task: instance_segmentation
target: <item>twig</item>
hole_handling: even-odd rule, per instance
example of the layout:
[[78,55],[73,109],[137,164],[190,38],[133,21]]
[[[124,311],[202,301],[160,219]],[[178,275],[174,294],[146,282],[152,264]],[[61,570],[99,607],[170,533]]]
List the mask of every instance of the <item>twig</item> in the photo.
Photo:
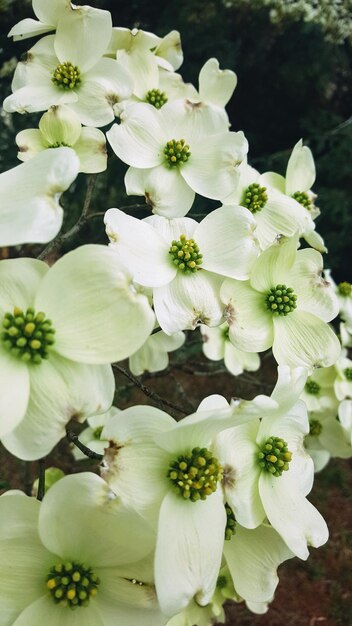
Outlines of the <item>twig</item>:
[[38,481],[37,498],[40,502],[42,500],[45,494],[45,458],[43,458],[38,461]]
[[77,221],[67,232],[58,234],[45,248],[38,257],[39,260],[44,260],[51,254],[57,250],[60,249],[64,242],[79,233],[79,232],[89,219],[89,211],[92,197],[96,180],[96,175],[94,174],[89,176],[88,181],[86,194],[81,215]]
[[73,431],[69,430],[67,430],[66,434],[68,441],[72,443],[79,449],[80,449],[83,454],[92,459],[102,460],[103,459],[103,455],[95,452],[86,446],[80,441],[78,437]]
[[168,400],[163,398],[158,394],[154,391],[145,386],[141,381],[127,370],[121,366],[117,364],[113,364],[112,366],[115,370],[120,372],[122,374],[137,386],[146,396],[152,400],[163,410],[165,406],[167,406],[172,409],[185,415],[188,413],[182,408]]

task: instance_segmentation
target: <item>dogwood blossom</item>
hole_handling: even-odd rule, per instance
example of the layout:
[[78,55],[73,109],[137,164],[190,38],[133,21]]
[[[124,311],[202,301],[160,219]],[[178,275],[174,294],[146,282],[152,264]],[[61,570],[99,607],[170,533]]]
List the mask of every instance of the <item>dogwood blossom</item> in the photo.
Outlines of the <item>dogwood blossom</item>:
[[323,265],[322,256],[313,249],[297,250],[297,238],[281,238],[260,255],[254,264],[249,281],[243,282],[226,279],[221,288],[221,297],[226,307],[225,316],[229,325],[229,337],[236,347],[245,351],[263,351],[272,346],[274,356],[278,363],[296,367],[300,365],[307,367],[312,371],[315,366],[326,367],[337,361],[341,349],[338,339],[327,323],[338,314],[338,303],[330,284],[321,277]]
[[36,626],[40,623],[58,626],[112,626],[118,622],[131,626],[162,626],[167,621],[158,608],[153,582],[152,563],[148,555],[153,546],[154,536],[142,519],[132,511],[128,511],[109,489],[102,479],[90,472],[64,477],[49,489],[42,503],[23,495],[1,496],[0,501],[0,543],[1,549],[0,580],[1,626]]
[[114,381],[110,365],[113,361],[125,358],[143,344],[153,327],[154,317],[145,296],[135,293],[128,274],[112,251],[105,246],[87,245],[65,255],[50,270],[44,262],[26,258],[0,261],[0,312],[2,327],[0,342],[0,412],[1,420],[0,435],[7,450],[24,459],[35,459],[45,455],[65,434],[65,426],[71,417],[84,421],[87,416],[108,410],[112,402],[114,390]]
[[242,132],[229,132],[223,116],[216,115],[213,108],[204,104],[194,104],[190,101],[179,100],[165,104],[160,110],[156,110],[152,105],[144,103],[130,104],[121,114],[121,124],[113,125],[107,133],[107,138],[117,156],[133,168],[128,170],[125,181],[128,194],[145,195],[154,212],[169,217],[182,217],[191,209],[196,192],[206,197],[223,201],[236,188],[238,177],[237,169],[248,149],[247,141]]
[[67,105],[54,105],[40,119],[38,129],[26,129],[19,132],[15,138],[19,149],[18,158],[23,161],[27,161],[40,152],[49,148],[58,148],[62,146],[72,147],[80,161],[80,171],[86,173],[97,173],[106,170],[107,160],[106,143],[104,134],[98,129],[91,127],[82,128],[79,118]]
[[141,221],[128,215],[117,209],[111,209],[107,211],[104,218],[107,232],[113,249],[132,274],[136,282],[149,287],[153,287],[153,300],[155,313],[159,324],[165,333],[170,335],[180,330],[194,329],[199,322],[205,323],[210,326],[217,326],[222,320],[222,308],[219,299],[220,284],[223,276],[235,276],[242,280],[248,276],[257,254],[257,243],[253,232],[254,221],[250,213],[241,207],[224,207],[216,210],[205,217],[200,224],[190,218],[167,219],[160,216],[151,216]]
[[202,347],[203,352],[208,359],[215,361],[223,359],[226,368],[235,376],[241,375],[244,371],[255,371],[259,369],[260,365],[260,359],[258,354],[253,352],[245,352],[235,347],[229,339],[229,328],[226,323],[214,328],[210,328],[201,324],[200,327],[203,342]]

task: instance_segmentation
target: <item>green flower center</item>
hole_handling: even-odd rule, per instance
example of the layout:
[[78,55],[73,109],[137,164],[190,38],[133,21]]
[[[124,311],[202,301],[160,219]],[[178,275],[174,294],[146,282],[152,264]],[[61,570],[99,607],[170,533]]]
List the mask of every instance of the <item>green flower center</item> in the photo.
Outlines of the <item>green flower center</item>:
[[345,368],[343,371],[344,375],[348,381],[352,381],[352,368]]
[[236,533],[236,522],[234,514],[231,507],[226,503],[225,504],[225,509],[227,517],[227,521],[225,529],[225,540],[231,540],[232,536]]
[[53,83],[59,87],[66,89],[73,89],[81,84],[81,80],[80,71],[78,67],[73,65],[70,61],[66,61],[66,62],[59,64],[54,71],[51,79]]
[[292,198],[296,200],[298,202],[308,210],[310,210],[311,209],[313,204],[310,198],[306,192],[305,192],[298,191],[293,194],[292,193]]
[[318,395],[320,392],[321,388],[319,384],[313,380],[309,378],[308,378],[306,383],[305,384],[305,391],[309,394],[314,395]]
[[341,296],[350,297],[352,293],[352,286],[349,282],[345,281],[338,284],[338,290]]
[[99,426],[94,429],[93,434],[94,439],[99,440],[100,440],[102,431],[103,431],[103,426]]
[[48,358],[48,351],[55,341],[55,331],[52,326],[52,322],[45,317],[45,313],[41,312],[36,313],[31,307],[24,313],[21,308],[15,307],[13,313],[6,312],[2,322],[2,329],[1,338],[4,346],[15,357],[19,357],[23,362],[40,364],[42,360]]
[[151,89],[153,90],[149,90],[146,96],[146,102],[152,105],[157,109],[160,109],[168,100],[166,94],[158,89]]
[[54,143],[49,145],[48,147],[52,148],[67,147],[71,147],[70,145],[64,142],[60,142],[58,141]]
[[73,609],[81,606],[85,607],[88,606],[90,599],[96,595],[100,581],[98,577],[90,568],[83,564],[72,561],[73,562],[59,563],[51,568],[48,575],[46,584],[55,603],[60,605],[69,607]]
[[323,429],[323,427],[320,421],[316,419],[312,419],[309,423],[310,425],[310,430],[309,434],[313,436],[319,436],[321,433]]
[[244,192],[241,204],[243,206],[250,210],[253,214],[263,209],[268,199],[266,192],[266,187],[262,187],[257,183],[253,183],[247,187]]
[[268,439],[261,448],[258,454],[259,466],[264,470],[276,477],[280,477],[284,471],[289,470],[289,464],[292,458],[292,454],[288,449],[287,444],[283,439],[273,436]]
[[180,166],[187,161],[191,155],[189,149],[189,145],[186,144],[184,139],[177,140],[173,139],[168,141],[163,151],[166,165],[170,167]]
[[270,289],[265,298],[265,300],[267,307],[273,314],[278,315],[283,315],[285,316],[296,308],[297,304],[296,303],[297,297],[291,288],[286,287],[286,285],[278,285],[275,287]]
[[180,240],[173,240],[169,252],[172,258],[172,262],[177,266],[177,268],[187,274],[193,273],[197,271],[202,262],[202,254],[201,254],[198,246],[193,239],[187,239],[185,235],[180,235]]
[[224,575],[220,575],[217,580],[216,587],[219,589],[224,589],[227,585],[228,584],[227,577]]
[[207,448],[201,448],[197,447],[192,449],[191,454],[181,455],[171,462],[168,471],[167,476],[172,484],[177,494],[193,502],[200,500],[204,500],[216,490],[218,481],[221,481],[223,474],[223,469],[218,461]]

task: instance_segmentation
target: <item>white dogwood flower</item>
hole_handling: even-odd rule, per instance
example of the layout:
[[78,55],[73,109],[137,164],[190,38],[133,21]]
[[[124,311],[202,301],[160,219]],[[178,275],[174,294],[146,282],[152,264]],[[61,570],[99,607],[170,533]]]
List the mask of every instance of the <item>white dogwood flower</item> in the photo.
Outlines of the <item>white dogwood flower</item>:
[[99,40],[94,36],[81,47],[78,40],[65,30],[59,34],[46,36],[37,42],[29,51],[25,60],[17,64],[12,84],[13,94],[7,97],[3,104],[5,111],[22,113],[43,111],[54,105],[67,104],[76,112],[82,124],[89,126],[104,126],[115,119],[113,107],[115,103],[128,97],[132,92],[132,82],[126,71],[115,60],[103,57]]
[[136,293],[128,274],[113,251],[104,246],[87,245],[68,253],[49,269],[44,262],[27,258],[0,261],[0,321],[1,325],[0,346],[0,435],[6,448],[21,459],[33,459],[43,457],[65,434],[65,426],[72,416],[81,421],[89,415],[108,410],[113,400],[114,384],[110,363],[127,357],[143,344],[153,327],[154,317],[146,297]]
[[260,366],[260,359],[258,354],[254,352],[245,352],[235,347],[229,338],[229,328],[226,323],[217,327],[211,328],[201,324],[200,327],[203,342],[202,347],[203,352],[207,358],[214,361],[218,361],[224,358],[224,363],[227,369],[235,376],[241,375],[244,371],[257,371]]
[[225,316],[229,325],[229,337],[236,347],[245,351],[264,351],[272,346],[274,356],[279,364],[286,364],[292,367],[303,366],[307,367],[312,371],[315,366],[326,367],[333,364],[339,356],[341,348],[337,337],[327,323],[338,314],[338,302],[330,284],[322,278],[323,261],[320,253],[313,249],[297,250],[297,236],[290,239],[281,238],[260,255],[254,264],[249,281],[242,281],[226,279],[221,288],[221,297],[226,306]]
[[19,132],[15,138],[19,149],[18,158],[23,161],[27,161],[40,152],[49,148],[58,148],[64,146],[71,147],[78,156],[80,163],[80,171],[86,173],[97,173],[106,170],[107,164],[107,157],[105,135],[98,129],[91,127],[82,128],[78,115],[66,105],[53,105],[40,119],[38,129],[26,129]]
[[193,329],[201,322],[213,327],[221,323],[223,310],[219,300],[220,284],[224,276],[235,276],[241,280],[246,279],[257,256],[257,243],[253,233],[254,220],[248,211],[241,207],[229,207],[216,209],[198,223],[190,218],[167,219],[160,216],[151,216],[143,220],[138,220],[117,209],[109,209],[105,215],[106,230],[113,249],[132,274],[136,283],[153,288],[153,300],[156,317],[161,328],[169,335],[183,329]]
[[180,217],[185,215],[191,207],[196,193],[206,197],[223,201],[236,187],[238,179],[237,169],[248,149],[248,144],[242,132],[230,132],[224,129],[224,120],[213,112],[213,108],[202,103],[198,105],[186,100],[179,100],[165,104],[159,111],[149,104],[139,103],[129,105],[121,114],[121,123],[113,125],[106,135],[117,156],[131,167],[126,174],[126,186],[128,194],[144,195],[154,212],[169,217]]
[[61,193],[67,189],[75,179],[79,171],[79,161],[73,149],[63,147],[56,149],[48,149],[45,154],[39,154],[30,161],[0,174],[0,192],[1,196],[0,211],[0,246],[9,246],[27,243],[45,243],[53,239],[61,228],[63,217],[63,211],[59,203]]
[[118,622],[127,626],[163,626],[167,620],[159,610],[153,582],[151,552],[155,540],[154,535],[142,519],[132,511],[126,509],[102,479],[91,472],[64,477],[50,488],[42,503],[33,498],[16,494],[0,497],[0,548],[1,552],[0,577],[1,626],[35,626],[47,624],[58,626],[114,626]]

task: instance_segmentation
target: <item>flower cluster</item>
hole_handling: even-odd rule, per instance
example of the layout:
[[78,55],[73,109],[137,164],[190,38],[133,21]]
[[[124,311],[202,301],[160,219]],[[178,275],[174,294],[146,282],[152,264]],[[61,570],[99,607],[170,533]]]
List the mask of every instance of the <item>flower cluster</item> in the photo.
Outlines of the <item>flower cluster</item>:
[[[28,18],[15,25],[9,34],[18,40],[42,35],[17,65],[10,94],[2,104],[7,113],[42,113],[38,128],[23,129],[16,137],[21,165],[0,175],[0,246],[15,248],[0,263],[0,435],[4,448],[23,461],[41,460],[66,436],[78,446],[76,461],[86,456],[100,461],[100,476],[88,471],[62,477],[61,471],[40,478],[33,491],[38,499],[11,490],[0,497],[0,626],[28,626],[49,623],[71,626],[149,626],[209,626],[224,617],[223,604],[227,599],[246,603],[251,612],[265,613],[278,585],[277,566],[293,556],[307,560],[310,546],[319,547],[328,540],[326,521],[308,499],[315,473],[333,456],[352,457],[352,363],[330,324],[340,311],[346,333],[352,335],[352,288],[348,282],[336,286],[323,266],[324,241],[316,229],[315,165],[311,150],[299,139],[290,155],[285,176],[255,170],[248,162],[249,145],[243,131],[232,132],[225,108],[237,84],[237,76],[212,58],[201,68],[197,87],[184,82],[178,71],[183,59],[179,32],[172,31],[162,38],[144,30],[113,27],[110,12],[61,0],[32,0],[36,20]],[[144,376],[170,368],[168,352],[186,353],[199,326],[206,358],[223,362],[234,377],[261,368],[260,353],[271,349],[277,364],[277,382],[272,394],[228,401],[221,395],[209,395],[189,415],[178,421],[162,409],[173,404],[143,385]],[[113,169],[116,158],[126,165],[125,194],[144,197],[149,216],[139,220],[127,209],[104,207],[103,220],[107,237],[105,243],[80,245],[63,254],[63,249],[89,220],[103,215],[90,211],[95,175],[108,168],[106,138],[115,156],[108,160]],[[72,229],[60,234],[64,213],[59,196],[73,184],[79,172],[90,175],[82,214]],[[126,408],[114,406],[116,387],[114,369],[123,373],[162,408],[140,404]],[[217,203],[199,222],[191,211],[197,194]],[[118,363],[127,359],[130,372]],[[180,385],[171,371],[172,385]],[[17,259],[15,246],[23,246]]]

